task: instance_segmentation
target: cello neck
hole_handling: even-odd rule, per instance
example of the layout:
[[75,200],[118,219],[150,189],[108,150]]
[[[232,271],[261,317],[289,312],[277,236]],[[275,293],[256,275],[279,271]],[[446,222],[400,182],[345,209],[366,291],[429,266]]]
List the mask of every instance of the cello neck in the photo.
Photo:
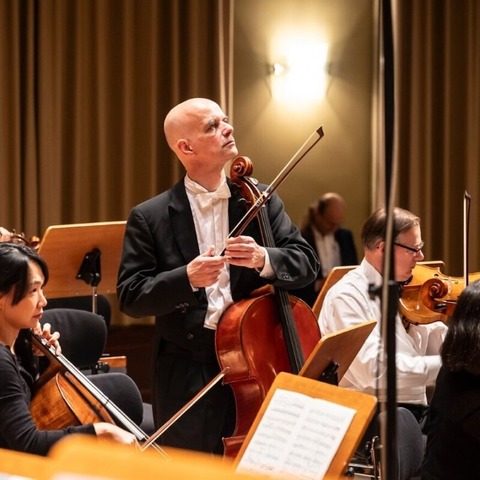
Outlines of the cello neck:
[[[288,293],[286,290],[276,287],[275,292],[276,304],[279,310],[279,315],[281,323],[292,373],[298,374],[302,367],[305,361],[302,348],[296,327]],[[262,208],[259,215],[259,222],[264,242],[264,246],[275,246],[275,243],[269,220],[265,209]]]

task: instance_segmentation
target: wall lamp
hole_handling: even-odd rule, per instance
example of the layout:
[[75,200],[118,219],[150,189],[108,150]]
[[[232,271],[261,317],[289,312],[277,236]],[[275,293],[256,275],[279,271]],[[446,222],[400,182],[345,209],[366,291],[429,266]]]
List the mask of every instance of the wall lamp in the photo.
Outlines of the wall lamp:
[[272,95],[275,100],[293,102],[302,102],[321,99],[325,96],[328,78],[327,66],[328,54],[328,43],[309,44],[300,42],[296,44],[290,44],[282,56],[280,60],[268,66],[268,70],[271,76]]

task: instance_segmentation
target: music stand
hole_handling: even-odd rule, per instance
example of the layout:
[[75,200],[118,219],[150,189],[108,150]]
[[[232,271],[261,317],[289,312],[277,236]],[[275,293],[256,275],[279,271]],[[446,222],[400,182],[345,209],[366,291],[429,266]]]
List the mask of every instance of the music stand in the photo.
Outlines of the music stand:
[[116,284],[126,221],[117,221],[115,222],[102,222],[51,226],[47,228],[39,246],[39,253],[46,261],[49,267],[50,277],[44,290],[47,297],[59,298],[92,294],[92,311],[96,314],[96,301],[98,293],[107,294],[116,292]]
[[298,375],[336,385],[337,385],[349,367],[367,338],[375,326],[377,322],[372,320],[325,335],[320,339],[301,369]]
[[[238,467],[253,437],[269,407],[269,406],[276,389],[282,389],[300,393],[350,408],[356,411],[355,415],[340,445],[335,454],[323,480],[338,480],[345,477],[346,468],[375,413],[377,401],[375,396],[313,380],[284,372],[280,372],[275,379],[265,398],[259,411],[234,461],[234,466]],[[303,444],[308,444],[310,438],[303,438]],[[258,455],[259,461],[263,462],[262,455]],[[291,422],[297,420],[292,417],[287,420]]]

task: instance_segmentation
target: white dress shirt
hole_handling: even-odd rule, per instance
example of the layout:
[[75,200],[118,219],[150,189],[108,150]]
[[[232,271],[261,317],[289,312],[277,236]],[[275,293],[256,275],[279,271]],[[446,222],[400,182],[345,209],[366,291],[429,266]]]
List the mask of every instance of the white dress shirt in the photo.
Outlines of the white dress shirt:
[[[223,171],[223,179],[215,192],[210,192],[185,175],[185,186],[192,212],[200,253],[206,252],[210,246],[214,246],[216,255],[221,254],[225,248],[229,233],[228,200],[231,195],[226,179],[226,175]],[[229,265],[225,264],[218,281],[214,284],[205,288],[208,301],[207,311],[204,323],[204,328],[215,329],[223,313],[233,302],[230,285],[230,278]],[[265,278],[273,278],[274,273],[267,250],[263,248],[265,256],[265,264],[259,275]]]
[[312,230],[314,237],[316,249],[319,257],[322,270],[322,276],[325,278],[334,267],[341,265],[341,259],[340,248],[333,233],[325,235],[322,234],[312,226]]
[[[379,396],[380,401],[385,401],[386,373],[383,351],[383,345],[381,333],[381,311],[379,298],[371,299],[368,292],[369,283],[379,287],[382,283],[382,277],[364,258],[361,265],[348,273],[327,292],[319,318],[319,324],[322,335],[375,319],[377,324],[340,382],[340,386]],[[437,322],[426,325],[411,325],[407,331],[403,325],[401,316],[397,313],[396,322],[396,347],[397,399],[398,403],[427,404],[426,385],[433,385],[441,365],[439,351],[447,329],[445,323]]]
[[[186,190],[192,212],[200,253],[206,252],[210,246],[214,245],[217,256],[225,249],[225,242],[229,233],[228,206],[228,199],[231,195],[226,182],[226,177],[223,173],[223,179],[217,190],[222,191],[221,198],[212,198],[210,202],[204,202],[203,199],[212,195],[206,189],[185,175],[185,182]],[[215,329],[222,314],[233,302],[231,293],[230,282],[229,265],[225,264],[218,281],[212,285],[205,288],[208,301],[208,306],[204,324],[204,328]],[[202,199],[196,198],[203,195]]]

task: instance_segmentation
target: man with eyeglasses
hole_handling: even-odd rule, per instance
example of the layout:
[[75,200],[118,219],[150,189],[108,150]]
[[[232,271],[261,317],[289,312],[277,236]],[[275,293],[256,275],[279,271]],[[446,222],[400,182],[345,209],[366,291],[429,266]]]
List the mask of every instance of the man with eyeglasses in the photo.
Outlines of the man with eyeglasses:
[[[386,376],[385,354],[381,334],[381,302],[379,296],[370,294],[384,283],[382,275],[386,242],[385,237],[387,217],[386,212],[383,208],[374,212],[364,224],[361,234],[361,238],[364,251],[364,258],[359,266],[348,273],[327,292],[319,317],[319,324],[322,335],[375,319],[377,324],[340,382],[341,386],[379,396],[380,401],[385,400]],[[447,327],[443,322],[437,322],[426,325],[410,325],[406,328],[400,314],[396,315],[396,351],[397,401],[399,405],[408,408],[420,423],[425,418],[427,407],[426,386],[433,386],[441,364],[439,352]],[[395,280],[401,284],[409,279],[417,262],[425,259],[422,251],[423,243],[421,234],[420,219],[409,211],[396,207],[393,213],[393,229],[392,233]]]

